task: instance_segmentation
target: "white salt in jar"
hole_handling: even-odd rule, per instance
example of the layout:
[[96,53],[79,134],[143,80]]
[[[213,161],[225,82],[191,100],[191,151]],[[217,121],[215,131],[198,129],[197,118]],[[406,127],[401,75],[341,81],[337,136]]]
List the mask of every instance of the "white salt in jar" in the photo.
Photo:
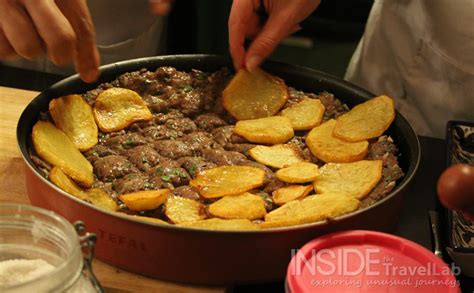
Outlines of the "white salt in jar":
[[[73,226],[67,220],[53,212],[27,205],[7,204],[1,203],[0,208],[0,292],[8,293],[13,292],[97,292],[103,291],[92,272],[91,265],[95,235],[88,233],[80,237],[77,233],[82,233],[84,229],[83,223],[77,223]],[[87,255],[82,254],[84,249]]]

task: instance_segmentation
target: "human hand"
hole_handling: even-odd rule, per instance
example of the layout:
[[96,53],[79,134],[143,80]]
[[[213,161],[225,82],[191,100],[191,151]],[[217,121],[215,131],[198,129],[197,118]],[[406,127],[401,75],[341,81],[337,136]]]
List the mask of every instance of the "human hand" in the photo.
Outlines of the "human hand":
[[[244,67],[250,71],[258,67],[263,60],[268,57],[282,39],[300,29],[299,24],[315,10],[321,1],[318,0],[234,0],[233,3],[228,23],[230,52],[236,69]],[[259,18],[258,11],[262,5],[268,15],[268,20],[262,25]],[[246,52],[244,46],[245,37],[255,38]]]
[[443,172],[438,181],[437,188],[438,195],[441,202],[445,207],[462,212],[464,216],[474,222],[474,167],[467,164],[457,164],[450,167]]
[[31,59],[44,54],[55,64],[60,66],[74,62],[76,70],[84,81],[93,82],[98,78],[99,72],[98,67],[100,62],[99,55],[95,42],[95,29],[85,0],[0,0],[0,59],[6,59],[20,57]]
[[155,14],[160,16],[164,16],[168,15],[171,10],[174,0],[149,0],[150,6],[150,10]]

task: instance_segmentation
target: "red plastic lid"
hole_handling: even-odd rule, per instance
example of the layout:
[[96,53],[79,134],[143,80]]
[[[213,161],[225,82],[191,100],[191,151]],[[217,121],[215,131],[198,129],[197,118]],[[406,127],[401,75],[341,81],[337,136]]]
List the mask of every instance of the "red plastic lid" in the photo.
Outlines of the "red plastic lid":
[[329,234],[309,242],[299,250],[293,252],[293,256],[287,271],[287,286],[291,293],[312,292],[408,292],[427,292],[431,293],[440,292],[460,292],[458,283],[449,266],[431,252],[423,247],[411,241],[393,235],[371,231],[354,230]]

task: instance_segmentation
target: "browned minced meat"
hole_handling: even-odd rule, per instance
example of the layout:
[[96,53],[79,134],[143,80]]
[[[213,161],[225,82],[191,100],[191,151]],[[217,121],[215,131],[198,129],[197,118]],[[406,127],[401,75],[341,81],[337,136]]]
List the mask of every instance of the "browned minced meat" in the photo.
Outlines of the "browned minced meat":
[[[132,213],[117,199],[119,195],[144,190],[169,188],[175,196],[193,199],[208,203],[189,182],[200,172],[214,167],[226,165],[252,166],[265,170],[265,180],[260,189],[251,191],[264,198],[268,212],[275,208],[271,196],[272,192],[288,184],[277,179],[273,169],[254,161],[247,152],[256,145],[233,132],[235,121],[223,108],[221,94],[231,77],[230,72],[225,68],[212,73],[195,70],[188,72],[179,71],[171,67],[161,67],[154,71],[141,70],[124,74],[112,82],[102,84],[82,95],[91,106],[102,91],[114,87],[124,87],[135,91],[142,97],[153,114],[153,120],[134,123],[124,130],[110,133],[99,133],[99,143],[84,154],[94,167],[95,181],[92,187],[99,187],[110,193],[127,213]],[[372,192],[362,201],[362,206],[370,205],[388,194],[394,187],[396,182],[404,175],[397,162],[397,150],[392,140],[386,135],[375,141],[371,141],[368,159],[383,159],[383,174],[382,179]],[[317,94],[305,93],[289,86],[286,107],[299,102],[304,98],[320,99],[325,108],[324,121],[335,118],[348,111],[348,107],[342,103],[330,93],[324,92]],[[304,159],[322,166],[324,162],[320,161],[310,152],[305,143],[306,132],[299,131],[287,144],[292,145]],[[47,177],[50,166],[32,154],[33,161]],[[164,218],[163,209],[159,209],[140,213],[140,214]],[[43,112],[42,119],[49,119],[49,115]]]

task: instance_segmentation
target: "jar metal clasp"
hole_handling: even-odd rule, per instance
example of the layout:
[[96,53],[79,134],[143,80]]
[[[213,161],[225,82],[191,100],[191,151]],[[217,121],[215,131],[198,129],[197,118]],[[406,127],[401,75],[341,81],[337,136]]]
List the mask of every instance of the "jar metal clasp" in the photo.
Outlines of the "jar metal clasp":
[[72,225],[74,225],[76,232],[79,236],[79,240],[84,257],[83,266],[83,272],[90,281],[93,286],[96,290],[96,291],[101,293],[106,292],[101,285],[93,272],[92,265],[94,254],[95,243],[97,239],[97,237],[95,233],[86,232],[85,228],[85,224],[81,221],[77,221]]

